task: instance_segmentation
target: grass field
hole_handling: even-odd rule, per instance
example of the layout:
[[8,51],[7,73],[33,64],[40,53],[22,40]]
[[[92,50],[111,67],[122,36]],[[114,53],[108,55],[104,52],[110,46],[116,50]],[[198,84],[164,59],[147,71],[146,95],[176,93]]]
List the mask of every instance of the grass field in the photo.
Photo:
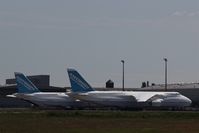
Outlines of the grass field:
[[0,110],[0,133],[199,133],[199,112],[176,112],[154,111],[137,111],[139,112],[131,111],[62,111],[54,111],[22,110]]

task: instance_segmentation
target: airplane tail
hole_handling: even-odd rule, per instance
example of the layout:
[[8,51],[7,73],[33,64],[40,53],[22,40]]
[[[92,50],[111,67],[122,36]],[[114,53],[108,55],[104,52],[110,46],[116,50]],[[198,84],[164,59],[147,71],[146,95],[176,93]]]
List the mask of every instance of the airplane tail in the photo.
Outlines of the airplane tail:
[[72,91],[75,92],[83,92],[94,91],[94,90],[84,79],[75,69],[67,69],[69,78],[70,79],[71,87]]
[[18,72],[15,72],[15,76],[18,90],[18,93],[29,93],[40,92],[38,88],[23,74]]

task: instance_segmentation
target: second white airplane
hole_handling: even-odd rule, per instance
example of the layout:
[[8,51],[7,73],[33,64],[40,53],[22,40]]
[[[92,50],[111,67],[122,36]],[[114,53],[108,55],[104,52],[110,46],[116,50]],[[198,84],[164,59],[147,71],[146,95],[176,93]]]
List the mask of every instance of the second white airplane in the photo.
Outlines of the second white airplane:
[[75,69],[68,69],[68,73],[71,85],[72,91],[71,93],[68,93],[68,95],[74,98],[76,98],[82,101],[84,101],[96,104],[107,107],[127,108],[148,107],[186,107],[191,105],[192,101],[188,98],[184,96],[177,92],[153,92],[133,91],[95,91],[84,79]]

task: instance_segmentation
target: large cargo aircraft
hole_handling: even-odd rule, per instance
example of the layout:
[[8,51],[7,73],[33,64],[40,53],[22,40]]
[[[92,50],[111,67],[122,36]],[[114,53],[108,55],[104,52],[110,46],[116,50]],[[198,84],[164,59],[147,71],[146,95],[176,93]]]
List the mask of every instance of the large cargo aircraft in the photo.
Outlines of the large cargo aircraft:
[[16,98],[21,99],[39,107],[49,108],[58,108],[56,107],[63,108],[80,108],[86,105],[83,103],[70,97],[65,93],[49,92],[40,92],[40,90],[25,76],[21,73],[15,72],[16,81],[17,85],[18,92],[11,95],[7,95],[7,97],[12,97]]
[[178,108],[190,106],[192,102],[191,101],[190,99],[184,96],[177,92],[153,92],[133,91],[95,91],[84,79],[75,69],[67,69],[71,85],[72,91],[71,93],[68,93],[68,95],[74,98],[76,98],[82,101],[84,101],[96,104],[106,107],[127,108],[133,108],[152,107],[169,107]]

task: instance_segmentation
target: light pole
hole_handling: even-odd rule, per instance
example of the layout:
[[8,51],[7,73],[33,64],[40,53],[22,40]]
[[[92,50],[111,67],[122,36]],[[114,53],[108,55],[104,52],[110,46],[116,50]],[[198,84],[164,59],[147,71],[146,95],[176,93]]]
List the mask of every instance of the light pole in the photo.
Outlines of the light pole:
[[122,64],[122,68],[123,70],[122,73],[123,71],[122,84],[122,89],[124,92],[124,60],[121,60]]
[[165,64],[165,91],[167,91],[167,62],[168,62],[167,58],[164,58]]

